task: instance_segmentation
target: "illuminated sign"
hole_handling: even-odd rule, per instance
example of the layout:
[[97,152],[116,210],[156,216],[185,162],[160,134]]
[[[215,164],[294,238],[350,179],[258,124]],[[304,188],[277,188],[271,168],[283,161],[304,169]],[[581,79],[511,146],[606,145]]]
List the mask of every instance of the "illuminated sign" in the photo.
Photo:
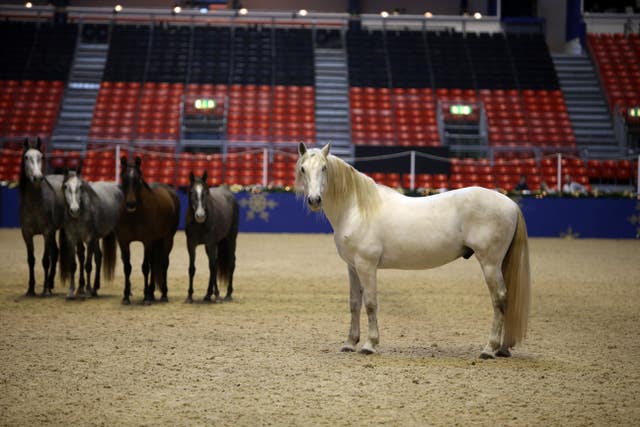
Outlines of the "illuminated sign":
[[216,105],[216,103],[214,99],[196,99],[194,103],[194,107],[199,110],[210,110],[215,109]]
[[471,106],[469,105],[458,104],[456,105],[452,105],[450,108],[450,113],[454,115],[468,115],[472,114],[473,110]]
[[640,107],[633,107],[628,109],[628,116],[631,117],[637,118],[640,117]]

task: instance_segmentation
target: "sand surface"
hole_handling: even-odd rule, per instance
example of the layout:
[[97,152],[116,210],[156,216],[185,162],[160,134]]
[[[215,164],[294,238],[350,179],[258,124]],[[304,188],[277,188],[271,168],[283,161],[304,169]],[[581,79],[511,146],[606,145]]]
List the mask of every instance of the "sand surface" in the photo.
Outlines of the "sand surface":
[[[0,229],[0,425],[146,425],[150,426],[223,425],[235,426],[292,425],[640,425],[640,241],[532,239],[530,243],[533,284],[532,310],[527,341],[514,349],[511,359],[480,360],[478,356],[488,335],[492,314],[488,293],[475,258],[427,271],[379,271],[380,354],[371,356],[338,352],[349,327],[347,268],[337,256],[331,235],[239,234],[234,302],[214,304],[185,304],[188,260],[184,234],[179,232],[171,257],[168,304],[142,305],[141,245],[133,244],[133,305],[122,306],[123,274],[119,261],[114,282],[103,284],[100,298],[66,302],[64,288],[57,282],[53,298],[24,298],[27,285],[26,252],[18,230]],[[208,276],[204,248],[199,247],[195,298],[203,298]],[[42,289],[42,239],[37,238],[37,292]]]

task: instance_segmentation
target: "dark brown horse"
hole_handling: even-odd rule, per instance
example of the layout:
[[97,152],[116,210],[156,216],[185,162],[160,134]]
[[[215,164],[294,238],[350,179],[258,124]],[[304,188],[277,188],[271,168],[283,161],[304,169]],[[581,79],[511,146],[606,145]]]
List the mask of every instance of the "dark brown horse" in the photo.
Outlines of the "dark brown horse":
[[[154,292],[156,283],[162,292],[161,301],[167,301],[167,272],[169,264],[169,255],[173,246],[173,240],[179,223],[180,211],[180,204],[179,199],[174,189],[162,184],[147,184],[143,178],[140,157],[135,157],[135,164],[129,164],[126,157],[121,158],[121,189],[124,195],[120,216],[116,231],[125,273],[124,304],[130,304],[131,287],[130,278],[131,271],[130,256],[130,242],[139,240],[144,246],[144,257],[142,267],[144,278],[144,303],[152,303],[155,299]],[[151,276],[149,281],[149,272]]]

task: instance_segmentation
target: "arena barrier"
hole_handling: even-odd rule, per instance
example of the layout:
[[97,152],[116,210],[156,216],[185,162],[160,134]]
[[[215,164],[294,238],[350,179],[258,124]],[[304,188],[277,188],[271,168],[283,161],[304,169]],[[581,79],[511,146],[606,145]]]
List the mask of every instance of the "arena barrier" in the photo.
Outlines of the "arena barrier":
[[[549,197],[543,198],[525,197],[517,200],[526,219],[529,235],[535,237],[594,238],[640,239],[640,201],[629,198],[573,198]],[[305,206],[302,200],[290,192],[243,191],[235,193],[241,207],[240,216],[240,232],[278,233],[332,233],[330,224],[322,214],[309,211]],[[19,227],[18,208],[19,197],[18,188],[0,187],[0,227]],[[185,192],[180,190],[182,213],[180,228],[184,228],[184,211],[187,205],[187,197]]]

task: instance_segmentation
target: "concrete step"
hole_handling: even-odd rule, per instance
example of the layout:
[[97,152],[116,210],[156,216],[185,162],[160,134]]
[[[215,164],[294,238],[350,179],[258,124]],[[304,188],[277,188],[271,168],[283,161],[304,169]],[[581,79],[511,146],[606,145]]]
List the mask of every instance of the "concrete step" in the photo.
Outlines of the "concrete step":
[[91,121],[94,112],[84,110],[80,111],[67,108],[62,108],[59,115],[59,119],[62,120],[70,119],[71,120],[81,120],[79,119],[87,120]]
[[[316,85],[326,84],[343,85],[348,85],[348,77],[346,73],[338,74],[330,74],[324,73],[321,75],[316,75]],[[318,72],[317,68],[315,72]]]
[[52,139],[53,138],[71,140],[75,140],[79,141],[86,140],[88,132],[88,127],[87,129],[67,128],[63,128],[53,133]]
[[340,116],[320,116],[319,118],[316,113],[316,125],[331,126],[343,126],[350,127],[350,122],[348,117]]
[[590,138],[598,138],[602,137],[615,139],[612,129],[602,129],[580,128],[574,128],[574,134],[578,140],[579,137]]
[[77,111],[83,111],[92,112],[95,105],[95,98],[65,98],[62,103],[62,107],[70,109]]
[[316,103],[325,104],[334,104],[340,102],[347,102],[348,104],[349,98],[348,91],[345,89],[340,91],[336,91],[332,89],[325,93],[317,88],[316,89],[316,94],[315,99]]

